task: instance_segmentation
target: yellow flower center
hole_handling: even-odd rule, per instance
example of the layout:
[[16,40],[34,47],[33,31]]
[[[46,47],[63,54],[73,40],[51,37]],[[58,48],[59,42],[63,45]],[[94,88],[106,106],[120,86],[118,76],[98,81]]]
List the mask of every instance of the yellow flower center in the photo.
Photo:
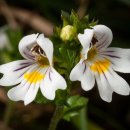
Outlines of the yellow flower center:
[[36,83],[44,79],[45,75],[37,71],[33,71],[29,73],[26,73],[25,72],[24,77],[28,82],[36,84],[34,83]]
[[36,60],[38,61],[38,64],[41,65],[39,66],[43,68],[49,66],[49,62],[47,58],[42,56],[38,56]]
[[106,58],[102,59],[97,60],[99,59],[97,58],[96,60],[96,57],[98,54],[97,50],[95,46],[95,44],[97,41],[97,40],[94,36],[92,40],[93,47],[91,48],[90,49],[87,54],[87,59],[83,62],[89,63],[90,62],[91,63],[90,68],[93,72],[97,72],[97,73],[101,74],[109,70],[109,68],[111,64],[110,60]]
[[108,71],[109,68],[111,63],[110,62],[108,59],[103,59],[105,60],[100,60],[93,63],[90,67],[90,68],[92,71],[97,72],[100,74],[104,73],[104,72]]
[[92,47],[88,52],[87,56],[88,54],[87,61],[89,60],[90,61],[94,59],[97,54],[96,48],[94,47]]

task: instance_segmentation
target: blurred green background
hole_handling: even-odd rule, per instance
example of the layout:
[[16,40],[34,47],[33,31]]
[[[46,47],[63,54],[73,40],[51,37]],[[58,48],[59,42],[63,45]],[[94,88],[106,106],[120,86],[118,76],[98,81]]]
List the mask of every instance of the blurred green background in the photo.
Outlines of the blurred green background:
[[[21,58],[17,48],[19,41],[24,35],[31,33],[35,33],[39,32],[44,33],[48,36],[52,34],[53,26],[56,25],[62,25],[61,20],[61,10],[70,12],[73,8],[81,17],[85,14],[89,14],[90,20],[94,19],[99,21],[99,24],[103,24],[111,28],[113,33],[113,41],[111,46],[117,46],[123,48],[130,48],[130,0],[5,0],[0,0],[0,64]],[[118,95],[114,93],[113,97],[113,101],[111,103],[107,103],[101,100],[96,86],[94,89],[88,92],[84,92],[79,86],[78,90],[81,94],[89,98],[87,113],[88,124],[89,130],[130,130],[130,96],[124,96]],[[9,104],[6,95],[5,89],[0,88],[0,130],[35,130],[46,130],[53,112],[54,108],[50,105],[46,105],[31,104],[26,107],[21,103]],[[67,122],[62,120],[58,126],[58,130],[67,130],[76,130],[76,126],[71,122]],[[119,74],[126,79],[130,85],[130,74]],[[11,106],[11,110],[7,109]],[[8,127],[4,127],[6,124]]]

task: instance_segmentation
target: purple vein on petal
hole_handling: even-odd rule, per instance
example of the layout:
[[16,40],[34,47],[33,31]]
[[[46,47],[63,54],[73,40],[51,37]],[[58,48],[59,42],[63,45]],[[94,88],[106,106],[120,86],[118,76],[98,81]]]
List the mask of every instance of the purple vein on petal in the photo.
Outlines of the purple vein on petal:
[[98,40],[100,41],[105,35],[105,33],[103,33],[103,34]]
[[104,47],[108,42],[108,39],[106,37],[105,40],[96,47],[99,49],[100,49]]
[[24,51],[24,55],[25,54],[33,58],[35,56],[33,56],[28,53]]
[[112,53],[116,51],[108,50],[104,52]]
[[85,65],[83,73],[84,74],[86,70],[86,64],[84,62]]
[[51,73],[50,71],[49,73],[49,77],[50,81],[52,81],[51,76],[50,72]]
[[27,67],[31,65],[26,65],[24,66],[23,66],[17,69],[13,70],[14,71],[18,71]]
[[31,68],[29,68],[23,72],[19,77],[20,78]]
[[107,40],[102,44],[103,45],[99,47],[99,49],[103,48],[107,45],[109,41]]
[[109,56],[113,58],[121,58],[119,56],[109,55],[111,54],[106,54],[104,55]]
[[33,63],[31,62],[25,62],[23,63],[19,64],[21,65],[31,65]]
[[35,57],[25,52],[23,52],[27,57],[34,60]]
[[105,52],[104,53],[100,53],[100,55],[108,56],[114,58],[122,58],[118,56],[115,56],[115,55]]
[[27,45],[26,49],[29,51],[30,51],[29,47]]

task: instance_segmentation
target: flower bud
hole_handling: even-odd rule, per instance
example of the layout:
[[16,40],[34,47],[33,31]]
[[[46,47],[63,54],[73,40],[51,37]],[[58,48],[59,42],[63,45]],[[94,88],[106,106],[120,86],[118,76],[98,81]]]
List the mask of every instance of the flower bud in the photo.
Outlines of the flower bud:
[[68,26],[63,27],[60,34],[60,38],[64,41],[70,41],[74,38],[76,33],[76,29],[72,26],[70,25],[66,25]]

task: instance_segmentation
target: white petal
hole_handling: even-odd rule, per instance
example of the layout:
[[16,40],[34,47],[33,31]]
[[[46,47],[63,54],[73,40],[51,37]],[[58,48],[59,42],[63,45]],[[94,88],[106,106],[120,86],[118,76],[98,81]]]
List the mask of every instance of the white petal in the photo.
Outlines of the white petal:
[[79,80],[80,82],[82,75],[83,77],[83,75],[85,68],[85,64],[82,59],[81,61],[80,59],[80,61],[72,70],[70,74],[70,80],[73,81]]
[[93,74],[88,67],[87,67],[85,72],[83,74],[81,78],[81,85],[84,90],[87,91],[93,88],[93,87],[95,83],[95,78]]
[[49,72],[47,72],[45,77],[43,81],[40,86],[42,94],[48,99],[50,100],[54,100],[55,96],[55,91],[58,89],[62,89],[62,90],[66,89],[67,85],[66,82],[62,76],[53,68],[50,68],[52,69],[47,71]]
[[16,87],[13,88],[9,90],[7,96],[8,94],[8,96],[11,100],[16,101],[24,100],[26,94],[29,88],[30,84],[28,83],[24,80],[21,84]]
[[32,102],[35,98],[39,88],[39,84],[40,86],[39,82],[35,84],[31,84],[25,96],[24,100],[24,104],[27,105]]
[[19,43],[19,50],[22,56],[26,59],[32,59],[33,61],[34,57],[30,51],[32,47],[32,45],[33,47],[35,43],[36,45],[36,41],[38,34],[30,34],[32,35],[28,35],[22,38]]
[[[18,101],[23,100],[25,105],[26,105],[32,102],[35,98],[38,91],[39,86],[41,81],[40,81],[36,83],[31,83],[25,79],[24,80],[24,76],[22,77],[22,81],[19,86],[12,88],[13,89],[9,90],[8,95],[9,98],[14,101]],[[32,66],[26,73],[31,73],[29,72],[37,71],[41,72],[41,69],[43,73],[45,73],[45,69],[37,67],[39,66],[37,65],[36,64]],[[31,76],[30,78],[32,78]]]
[[0,73],[3,73],[3,76],[0,80],[0,85],[4,86],[8,86],[15,85],[19,83],[20,83],[22,74],[29,69],[32,63],[32,62],[25,60],[18,60],[20,61],[16,61],[1,65],[0,68]]
[[[46,97],[47,99],[49,99],[49,100],[54,100],[55,97],[55,89],[51,86],[46,85],[47,83],[44,83],[44,81],[43,82],[41,82],[41,84],[40,84],[40,89],[41,89],[41,91],[44,97]],[[45,82],[48,82],[48,81],[45,81]],[[46,86],[45,85],[46,85]]]
[[91,41],[93,37],[93,29],[85,29],[84,32],[84,34],[78,34],[78,38],[83,48],[89,48]]
[[100,96],[102,99],[103,100],[107,102],[111,102],[112,100],[112,95],[113,91],[110,86],[110,85],[107,80],[105,76],[102,74],[98,75],[97,73],[96,75],[96,80],[98,87]]
[[112,63],[112,68],[116,71],[122,72],[125,73],[130,73],[130,49],[124,49],[111,47],[106,49],[106,54],[109,58]]
[[110,30],[111,29],[104,25],[97,25],[93,27],[94,31],[94,36],[97,38],[98,42],[96,43],[96,47],[100,50],[101,50],[108,47],[112,41],[113,35],[112,36],[112,31]]
[[50,65],[52,65],[53,51],[53,43],[51,42],[52,41],[47,38],[45,38],[43,34],[40,34],[37,39],[37,42],[39,46],[43,49],[50,63]]
[[119,94],[124,95],[129,95],[130,91],[130,89],[128,83],[121,77],[117,74],[111,69],[109,71],[111,72],[106,72],[105,74],[110,85],[113,90],[114,91]]

